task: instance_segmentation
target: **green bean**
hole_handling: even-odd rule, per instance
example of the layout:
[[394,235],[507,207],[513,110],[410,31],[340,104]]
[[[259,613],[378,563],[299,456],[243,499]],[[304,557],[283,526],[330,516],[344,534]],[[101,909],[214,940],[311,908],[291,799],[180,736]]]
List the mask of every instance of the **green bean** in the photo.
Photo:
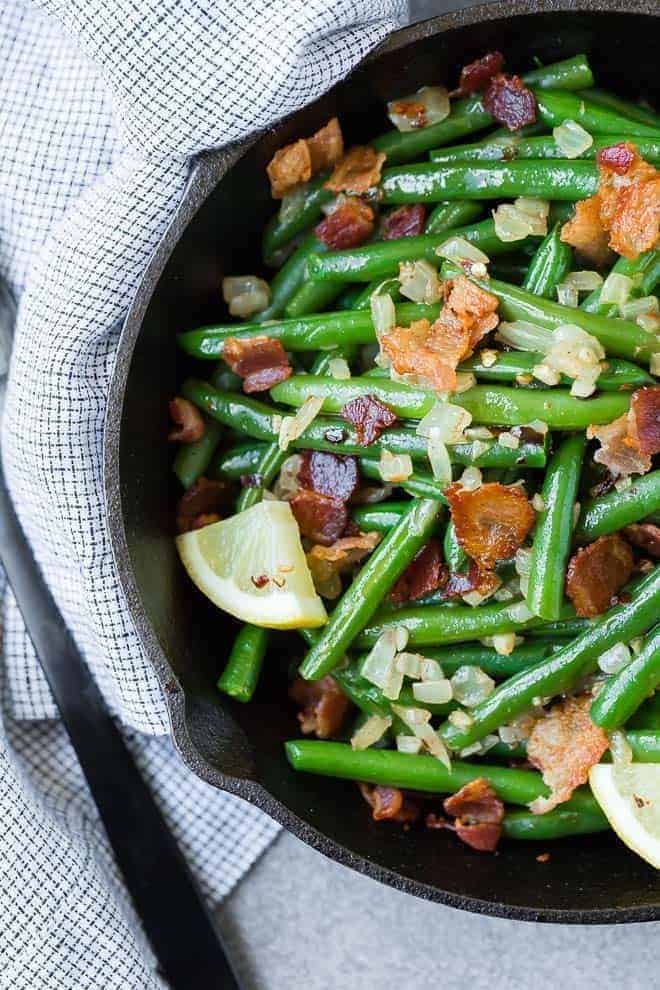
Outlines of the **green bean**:
[[623,669],[608,680],[598,693],[590,708],[590,717],[594,723],[608,730],[613,730],[624,724],[660,684],[660,626],[656,626],[650,633],[640,653],[631,660]]
[[572,268],[573,252],[569,245],[561,241],[561,226],[558,222],[550,231],[541,243],[530,263],[526,277],[523,283],[523,290],[550,300],[556,298],[556,289]]
[[[388,295],[392,298],[394,302],[399,302],[402,298],[400,292],[400,283],[397,276],[383,280],[377,279],[367,284],[360,291],[354,303],[354,309],[359,310],[366,310],[370,309],[372,295],[376,293],[380,295]],[[326,283],[331,286],[337,283],[333,282]]]
[[[486,138],[479,142],[436,149],[431,151],[430,158],[432,162],[448,164],[471,161],[496,161],[562,159],[566,158],[565,152],[560,148],[552,135],[522,139],[512,133],[500,138]],[[595,138],[591,146],[576,158],[582,160],[594,160],[601,149],[628,140],[629,135],[622,134]],[[635,142],[641,157],[650,162],[660,162],[660,136],[656,139],[641,139]]]
[[227,664],[217,683],[219,689],[239,701],[244,702],[250,701],[257,685],[267,646],[268,630],[246,623],[238,633],[234,641]]
[[[492,364],[484,364],[482,354],[478,352],[472,357],[462,362],[458,369],[461,372],[472,372],[478,380],[497,382],[515,382],[521,386],[520,377],[531,376],[534,368],[543,362],[544,356],[540,353],[517,351],[498,351],[496,361]],[[597,383],[599,391],[617,391],[631,389],[654,383],[655,379],[636,364],[620,359],[610,359],[605,363],[605,367],[598,377]],[[566,387],[572,385],[572,379],[562,374],[559,385]],[[528,387],[546,387],[537,382],[531,382]]]
[[[514,426],[537,419],[543,421],[552,429],[583,429],[592,424],[610,423],[629,409],[630,395],[623,393],[605,393],[589,399],[578,399],[561,389],[516,389],[493,385],[489,386],[476,386],[464,392],[452,396],[452,402],[471,412],[474,423],[509,426]],[[433,408],[438,398],[432,392],[387,379],[356,377],[346,380],[342,380],[304,375],[295,375],[274,387],[270,392],[275,401],[287,405],[300,406],[310,395],[323,399],[323,412],[339,412],[348,402],[366,394],[374,395],[400,417],[408,419],[420,419]]]
[[636,102],[625,100],[607,91],[595,88],[588,88],[576,94],[593,104],[606,107],[615,111],[628,119],[642,123],[654,128],[660,131],[660,115]]
[[573,512],[578,490],[586,442],[586,437],[582,432],[565,438],[551,458],[546,472],[541,494],[545,506],[537,517],[533,539],[528,588],[525,598],[530,611],[546,620],[559,620],[564,598],[564,588],[566,567],[570,553],[573,527]]
[[521,286],[527,274],[529,264],[529,258],[520,254],[517,254],[493,259],[489,267],[489,276]]
[[504,682],[483,702],[472,710],[473,722],[464,730],[446,722],[440,733],[451,748],[460,749],[469,745],[513,718],[532,705],[535,698],[550,697],[570,690],[578,680],[594,670],[601,654],[618,642],[625,642],[644,633],[656,621],[660,604],[660,567],[656,567],[639,585],[631,602],[618,605],[608,611],[572,642],[544,661]]
[[[551,331],[563,324],[570,323],[578,326],[599,340],[609,355],[628,359],[649,361],[659,346],[655,335],[643,330],[634,322],[621,319],[614,319],[537,297],[522,289],[494,279],[486,280],[471,279],[478,285],[497,296],[500,301],[500,315],[509,321],[524,320]],[[447,263],[442,266],[442,277],[452,277],[457,271],[456,266]]]
[[351,517],[363,532],[370,531],[375,531],[383,533],[387,532],[395,526],[400,518],[407,510],[409,506],[409,501],[389,501],[370,505],[354,507],[351,511]]
[[[626,738],[631,749],[634,761],[645,763],[660,763],[660,732],[653,729],[631,729],[626,728]],[[522,741],[515,744],[498,743],[488,749],[488,756],[500,760],[518,759],[522,760],[526,759],[527,751],[526,743]],[[601,762],[611,762],[611,754],[607,751],[603,756]]]
[[286,306],[286,316],[290,318],[298,318],[310,314],[321,312],[334,302],[343,290],[344,286],[337,283],[331,283],[305,278],[305,273],[303,282]]
[[[612,272],[629,277],[633,280],[630,296],[632,299],[651,295],[660,281],[660,250],[652,249],[641,254],[635,259],[628,259],[624,257],[619,257],[612,268]],[[602,286],[588,295],[583,301],[580,308],[588,312],[610,317],[615,317],[619,315],[618,305],[611,303],[600,303]]]
[[660,510],[660,469],[647,474],[636,477],[629,487],[620,491],[615,490],[585,503],[582,507],[575,532],[575,539],[582,541],[592,541],[601,536],[616,532],[625,526],[643,519],[650,514]]
[[606,816],[597,808],[582,810],[567,810],[562,806],[544,814],[535,814],[527,811],[509,812],[505,815],[502,825],[502,833],[505,838],[516,840],[542,841],[553,840],[569,836],[597,833],[610,830],[610,826]]
[[303,282],[305,275],[307,259],[311,253],[322,253],[327,250],[327,246],[317,238],[313,229],[301,242],[285,262],[270,282],[270,301],[267,307],[255,316],[252,322],[260,323],[281,317],[291,299],[295,297]]
[[[256,323],[213,325],[185,332],[178,336],[178,345],[188,354],[198,359],[213,360],[221,357],[225,341],[229,338],[247,339],[267,333],[269,337],[280,340],[286,350],[294,352],[305,352],[330,349],[351,344],[361,345],[374,342],[375,338],[371,314],[368,310],[359,312],[351,311],[337,312],[276,321],[265,326]],[[395,308],[398,325],[408,325],[415,320],[426,318],[432,321],[437,318],[440,308],[438,304],[430,305],[405,303]]]
[[660,692],[656,691],[648,700],[644,702],[636,712],[631,717],[626,726],[626,731],[629,735],[632,730],[640,730],[642,733],[654,730],[656,731],[660,730]]
[[221,425],[205,415],[204,420],[205,427],[203,436],[197,441],[193,443],[180,445],[174,460],[173,467],[174,472],[185,489],[190,488],[207,469],[220,440]]
[[464,572],[469,564],[469,559],[463,548],[457,538],[455,528],[453,523],[450,519],[446,527],[443,542],[443,549],[445,562],[452,573]]
[[[539,773],[532,771],[499,767],[495,765],[453,761],[450,771],[438,760],[426,755],[415,755],[380,749],[352,750],[348,744],[313,740],[293,740],[285,743],[286,755],[294,770],[358,781],[431,793],[454,793],[466,784],[478,778],[486,778],[503,802],[524,805],[549,793]],[[579,789],[563,807],[573,810],[596,810],[598,806],[590,792]]]
[[321,215],[321,206],[333,199],[334,194],[324,188],[324,183],[327,179],[327,174],[313,179],[295,192],[296,199],[293,205],[290,200],[285,200],[279,210],[271,219],[266,227],[263,240],[263,252],[264,260],[269,263],[276,251],[286,245],[296,236],[318,220]]
[[590,133],[632,137],[644,137],[654,140],[660,140],[660,130],[656,127],[638,122],[605,106],[590,102],[581,93],[563,92],[553,92],[537,89],[535,92],[538,115],[550,129],[562,124],[568,118],[578,123]]
[[338,297],[336,305],[337,310],[352,310],[356,308],[365,308],[363,307],[356,307],[357,302],[365,291],[359,283],[354,285],[348,285],[342,289],[341,295]]
[[[485,128],[495,122],[483,107],[480,96],[453,102],[450,116],[440,123],[408,132],[401,133],[395,130],[383,135],[372,142],[374,148],[385,152],[389,163],[410,161],[433,147],[449,143],[466,135]],[[581,55],[530,72],[522,78],[539,88],[574,89],[592,85],[593,77],[585,57]]]
[[341,660],[346,650],[376,610],[380,601],[427,540],[436,523],[439,507],[438,501],[412,500],[410,508],[397,525],[384,537],[340,599],[300,668],[301,675],[307,679],[316,680],[331,672]]
[[455,200],[442,202],[436,205],[426,220],[425,234],[440,234],[452,229],[470,224],[483,215],[484,209],[483,204],[473,200]]
[[[392,715],[391,701],[385,697],[379,688],[360,675],[360,664],[353,664],[348,667],[335,670],[333,676],[344,692],[357,707],[367,714],[378,714],[384,716]],[[422,707],[434,715],[445,715],[456,708],[456,704],[451,702],[443,704],[422,703],[417,701],[410,686],[403,686],[395,703],[405,707]]]
[[592,620],[584,618],[575,617],[565,619],[555,622],[545,622],[541,628],[531,629],[529,633],[530,637],[552,637],[558,640],[567,640],[579,635],[594,624]]
[[210,476],[217,479],[224,478],[231,480],[239,480],[244,476],[255,474],[266,447],[264,443],[248,443],[235,446],[226,451],[221,451],[211,464],[210,471]]
[[439,233],[420,235],[375,243],[356,248],[310,256],[308,263],[309,272],[314,278],[337,282],[366,282],[398,276],[400,262],[424,259],[437,265],[439,261],[437,250],[452,237],[462,237],[483,251],[491,258],[511,250],[510,245],[500,240],[496,235],[493,219],[488,219],[481,222]]
[[586,198],[596,193],[599,185],[598,169],[594,162],[575,160],[520,160],[518,161],[444,164],[440,163],[422,163],[385,169],[382,174],[380,189],[383,203],[400,204],[459,199],[492,199],[509,197],[530,196],[548,199],[573,201]]

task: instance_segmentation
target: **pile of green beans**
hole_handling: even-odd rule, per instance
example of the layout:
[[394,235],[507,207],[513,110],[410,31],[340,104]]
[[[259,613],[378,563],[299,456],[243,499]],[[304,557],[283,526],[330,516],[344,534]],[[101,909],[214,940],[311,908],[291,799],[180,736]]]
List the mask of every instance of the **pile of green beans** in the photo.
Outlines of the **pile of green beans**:
[[[610,826],[587,785],[548,814],[534,814],[525,806],[549,793],[540,773],[506,764],[526,758],[526,743],[506,744],[492,734],[540,705],[546,709],[566,695],[591,689],[590,718],[607,732],[623,729],[636,762],[660,763],[660,568],[644,563],[609,610],[591,619],[577,613],[565,587],[571,558],[585,546],[637,523],[660,526],[660,469],[651,470],[592,498],[599,469],[587,431],[627,415],[635,389],[655,387],[660,339],[651,321],[624,319],[618,305],[602,301],[602,285],[573,307],[558,303],[558,288],[586,263],[561,236],[577,202],[599,191],[598,153],[614,143],[633,142],[646,162],[660,163],[660,114],[597,88],[586,56],[579,55],[521,75],[537,100],[537,121],[516,133],[497,126],[480,93],[454,100],[445,120],[406,132],[391,130],[369,142],[387,156],[377,188],[368,193],[378,219],[372,238],[359,246],[333,251],[316,235],[317,224],[335,197],[320,174],[293,191],[265,226],[261,254],[272,272],[268,306],[248,319],[182,329],[177,341],[193,371],[178,389],[203,415],[204,435],[178,449],[172,467],[181,487],[188,490],[203,476],[223,481],[238,514],[271,495],[285,462],[298,452],[323,452],[354,459],[360,484],[348,503],[349,534],[379,533],[379,544],[342,581],[338,599],[327,601],[328,621],[321,628],[297,630],[295,675],[323,686],[331,677],[351,703],[353,731],[372,717],[386,718],[382,739],[362,751],[335,739],[286,741],[286,756],[294,771],[411,790],[432,799],[484,777],[507,806],[501,832],[506,839],[542,841],[603,831]],[[419,376],[399,377],[379,352],[375,322],[392,308],[375,297],[392,299],[394,328],[439,318],[445,296],[436,283],[423,302],[410,301],[399,268],[417,262],[434,267],[441,283],[463,275],[497,299],[499,319],[534,324],[537,353],[506,347],[496,333],[477,343],[458,365],[460,389],[439,395]],[[488,597],[450,597],[448,578],[471,580],[476,570],[457,516],[453,518],[436,452],[418,429],[419,422],[444,401],[469,413],[474,432],[446,448],[454,482],[470,467],[465,486],[521,485],[536,513],[518,556],[495,563],[500,587]],[[457,688],[448,701],[424,702],[407,674],[398,693],[372,682],[374,655],[394,632],[406,641],[402,651],[439,664],[442,678],[491,677],[482,700],[468,709]],[[576,398],[568,373],[550,387],[534,376],[560,325],[573,324],[597,340],[606,352],[592,396]],[[254,697],[268,651],[282,634],[248,622],[239,626],[216,686],[233,701],[247,703]],[[290,376],[256,397],[242,393],[241,380],[223,360],[227,340],[265,337],[279,341],[289,356]],[[491,213],[499,202],[522,197],[547,200],[548,227],[513,241],[502,241]],[[618,257],[599,273],[627,276],[631,300],[654,296],[660,284],[660,244],[634,258]],[[438,547],[438,581],[416,601],[403,600],[391,590],[430,542]],[[369,396],[388,407],[397,419],[368,444],[344,413],[346,405]],[[426,717],[451,756],[451,768],[429,754],[404,752],[416,718],[400,709]],[[425,207],[424,233],[388,240],[383,217],[406,203]],[[285,450],[280,446],[280,421],[312,399],[321,399],[320,411]],[[552,130],[570,119],[590,133],[591,144],[569,160]],[[440,257],[440,249],[456,237],[487,255],[486,270]],[[630,662],[607,678],[598,668],[600,657],[617,644],[634,642]],[[395,484],[384,482],[385,454],[409,456],[411,466]],[[290,669],[290,640],[282,640]],[[337,738],[350,738],[345,724]]]

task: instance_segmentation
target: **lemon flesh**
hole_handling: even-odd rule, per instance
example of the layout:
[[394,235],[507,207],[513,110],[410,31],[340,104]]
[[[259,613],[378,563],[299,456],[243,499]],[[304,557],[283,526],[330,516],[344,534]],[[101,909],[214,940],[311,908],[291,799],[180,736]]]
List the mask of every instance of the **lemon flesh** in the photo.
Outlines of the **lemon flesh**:
[[267,500],[227,519],[179,536],[176,541],[178,552],[191,580],[217,606],[241,620],[259,626],[280,629],[321,626],[327,621],[326,610],[314,587],[301,542],[298,526],[287,502]]
[[601,764],[592,767],[589,777],[591,788],[603,812],[619,837],[626,845],[654,867],[660,870],[660,764],[631,763],[627,765]]

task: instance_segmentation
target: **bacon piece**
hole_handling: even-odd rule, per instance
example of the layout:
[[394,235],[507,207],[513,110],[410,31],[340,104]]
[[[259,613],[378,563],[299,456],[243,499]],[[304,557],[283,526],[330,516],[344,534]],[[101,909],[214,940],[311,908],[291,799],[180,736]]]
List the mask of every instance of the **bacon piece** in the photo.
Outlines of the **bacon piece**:
[[373,810],[372,816],[375,821],[388,820],[402,823],[411,822],[417,820],[421,813],[421,808],[418,802],[412,800],[399,789],[361,783],[357,783],[363,797]]
[[306,556],[307,561],[317,592],[326,598],[336,598],[341,592],[341,583],[339,575],[348,571],[372,551],[381,539],[380,534],[372,532],[339,538],[332,546],[315,545]]
[[497,327],[499,320],[497,313],[499,302],[497,297],[476,285],[463,275],[455,279],[447,281],[444,285],[445,293],[445,307],[457,316],[470,331],[470,349],[473,350],[482,338],[489,332]]
[[243,378],[243,392],[248,393],[265,391],[288,378],[293,373],[287,355],[280,341],[266,336],[259,336],[245,339],[230,337],[226,339],[221,356],[233,372]]
[[368,446],[379,438],[383,430],[393,425],[397,420],[396,414],[374,396],[367,394],[350,401],[342,408],[341,415],[356,428],[358,444]]
[[634,146],[627,142],[622,142],[602,149],[597,153],[597,159],[598,165],[611,170],[620,175],[625,174],[631,167],[635,158],[635,150]]
[[623,534],[627,540],[635,546],[645,551],[653,557],[660,558],[660,527],[651,523],[637,523],[626,526],[623,530]]
[[455,794],[446,799],[443,803],[445,812],[455,818],[454,827],[459,838],[477,851],[495,851],[501,834],[501,824],[504,817],[504,806],[486,779],[478,778],[465,785]]
[[536,722],[527,742],[527,756],[530,763],[542,772],[544,783],[552,790],[549,797],[539,797],[529,805],[533,813],[540,814],[547,812],[569,799],[576,788],[587,781],[590,768],[599,761],[609,744],[607,736],[603,730],[593,724],[589,716],[589,711],[593,698],[587,693],[573,697],[568,697],[553,706],[546,717]]
[[601,222],[600,215],[600,199],[596,196],[576,202],[574,216],[562,226],[560,237],[562,241],[572,246],[587,259],[599,267],[606,265],[612,256],[608,235]]
[[370,206],[358,199],[348,199],[319,223],[315,229],[316,236],[332,250],[348,249],[359,246],[369,239],[372,235],[374,230],[374,213]]
[[224,482],[210,480],[202,476],[187,490],[177,503],[176,516],[176,524],[178,533],[184,533],[219,520],[221,511],[227,506],[229,495],[229,486]]
[[348,520],[348,514],[345,503],[338,499],[302,488],[290,501],[291,508],[302,535],[324,546],[331,546],[342,534]]
[[651,386],[637,389],[631,397],[631,415],[634,420],[634,432],[641,455],[645,457],[660,453],[660,386]]
[[316,174],[333,166],[343,157],[344,151],[343,135],[337,118],[333,117],[310,138],[306,139],[307,146],[310,154],[312,174]]
[[524,126],[536,122],[537,103],[533,92],[527,88],[522,80],[516,75],[509,77],[500,73],[492,77],[484,94],[483,101],[484,108],[493,116],[496,121],[504,125],[511,131],[518,130]]
[[633,185],[619,193],[617,211],[611,226],[610,246],[621,255],[630,259],[635,259],[642,253],[657,246],[660,235],[660,176],[652,180]]
[[439,542],[435,539],[431,539],[418,553],[397,581],[391,591],[391,600],[398,604],[408,601],[414,601],[431,593],[443,585],[447,579],[447,571],[442,562],[442,554]]
[[449,503],[457,538],[466,553],[484,569],[489,570],[500,560],[511,557],[522,544],[535,522],[535,513],[524,492],[519,486],[507,486],[496,482],[484,484],[474,490],[468,490],[459,483],[454,483],[446,489],[444,493]]
[[359,473],[356,457],[318,451],[305,451],[302,455],[302,460],[298,475],[298,479],[301,486],[342,501],[348,501],[356,490],[359,482]]
[[172,442],[189,444],[198,441],[204,436],[205,426],[203,418],[197,407],[187,399],[177,396],[169,402],[169,413],[172,420],[176,425],[169,433],[168,440]]
[[630,547],[619,534],[615,533],[598,538],[594,543],[578,550],[570,560],[567,571],[566,592],[573,603],[579,616],[592,617],[603,613],[611,606],[613,598],[629,579],[633,569],[633,556]]
[[336,165],[330,177],[324,187],[332,192],[339,193],[343,192],[355,195],[363,195],[380,182],[381,170],[386,158],[384,152],[378,152],[370,146],[355,146],[348,151]]
[[472,592],[476,592],[483,597],[487,597],[495,591],[501,585],[501,580],[498,575],[491,571],[482,569],[472,558],[469,563],[468,571],[464,574],[457,572],[451,572],[443,591],[443,598],[449,599],[463,596]]
[[289,697],[304,708],[297,717],[304,735],[315,733],[318,738],[325,739],[330,738],[339,732],[349,707],[349,700],[334,679],[329,675],[317,681],[307,681],[300,677],[295,679],[289,689]]
[[451,93],[450,97],[463,97],[485,89],[489,83],[492,77],[501,73],[504,65],[504,56],[496,50],[470,63],[462,68],[458,88]]
[[426,216],[426,208],[421,204],[401,206],[384,218],[382,225],[381,234],[382,240],[393,240],[423,234]]

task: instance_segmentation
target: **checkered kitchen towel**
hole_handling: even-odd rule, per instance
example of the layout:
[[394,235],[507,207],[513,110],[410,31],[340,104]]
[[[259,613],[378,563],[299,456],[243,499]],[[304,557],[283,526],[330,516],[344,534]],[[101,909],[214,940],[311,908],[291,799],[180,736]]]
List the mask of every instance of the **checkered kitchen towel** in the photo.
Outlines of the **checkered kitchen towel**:
[[[147,262],[180,199],[193,153],[238,139],[312,100],[342,76],[408,14],[405,0],[54,0],[0,0],[0,375],[5,354],[13,300],[17,308],[2,431],[2,454],[7,477],[23,524],[60,607],[112,707],[125,724],[129,743],[207,892],[214,901],[225,895],[271,839],[277,827],[248,805],[208,788],[179,765],[166,737],[166,716],[157,682],[142,653],[117,583],[103,512],[101,457],[103,418],[120,322]],[[3,612],[4,661],[0,671],[0,982],[2,990],[148,990],[162,986],[118,878],[95,814],[10,593],[5,590]]]

